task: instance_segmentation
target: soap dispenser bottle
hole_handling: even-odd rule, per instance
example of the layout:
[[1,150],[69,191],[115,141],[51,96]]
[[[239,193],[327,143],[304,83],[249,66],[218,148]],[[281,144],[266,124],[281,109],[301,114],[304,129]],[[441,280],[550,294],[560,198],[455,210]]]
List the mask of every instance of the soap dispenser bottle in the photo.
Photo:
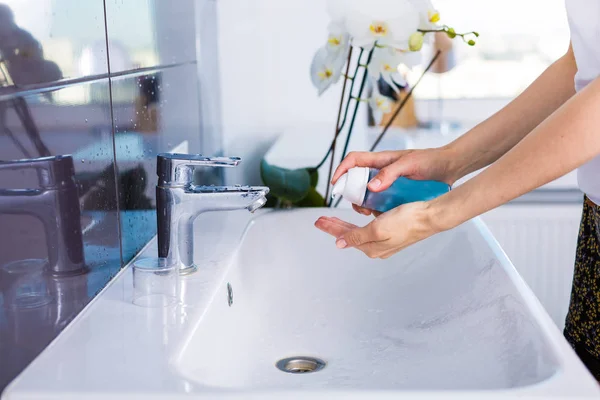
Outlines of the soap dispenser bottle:
[[402,204],[419,201],[425,201],[433,199],[450,191],[450,186],[443,182],[427,180],[414,180],[403,177],[399,177],[389,188],[381,192],[373,192],[367,189],[368,183],[378,174],[379,170],[363,167],[355,167],[348,170],[346,174],[342,175],[333,187],[332,192],[332,196],[336,198],[341,196],[352,203],[375,211],[386,212]]

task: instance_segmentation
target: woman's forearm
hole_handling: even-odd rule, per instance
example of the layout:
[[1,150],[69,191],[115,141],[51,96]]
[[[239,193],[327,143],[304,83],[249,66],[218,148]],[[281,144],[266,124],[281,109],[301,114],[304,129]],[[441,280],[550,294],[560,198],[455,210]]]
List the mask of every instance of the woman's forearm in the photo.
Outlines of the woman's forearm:
[[574,87],[574,76],[577,69],[571,47],[567,53],[554,63],[519,96],[501,110],[446,147],[451,152],[456,164],[454,168],[458,179],[470,173],[478,170],[494,162],[512,148],[545,119],[575,94]]
[[451,228],[522,195],[569,172],[600,154],[600,77],[569,100],[502,157],[488,168],[476,176],[447,194],[432,201],[429,206],[432,223],[442,230]]

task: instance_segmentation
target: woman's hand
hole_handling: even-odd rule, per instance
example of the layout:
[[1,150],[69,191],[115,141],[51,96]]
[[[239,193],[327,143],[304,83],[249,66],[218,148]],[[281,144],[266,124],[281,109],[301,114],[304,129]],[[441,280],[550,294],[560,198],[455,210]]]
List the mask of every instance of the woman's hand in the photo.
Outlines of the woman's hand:
[[[337,168],[331,181],[334,185],[340,177],[350,169],[354,167],[366,167],[380,169],[379,173],[370,181],[368,188],[374,192],[380,192],[387,189],[398,177],[402,176],[417,180],[437,180],[451,185],[462,176],[457,168],[458,160],[449,146],[435,149],[370,152],[352,152],[347,155]],[[365,215],[370,215],[373,211],[354,205],[354,210]]]
[[371,258],[387,258],[410,245],[422,240],[446,229],[435,224],[434,214],[430,206],[431,202],[414,202],[400,206],[380,215],[364,227],[360,227],[333,217],[320,217],[314,225],[321,230],[332,235],[336,238],[336,247],[341,248],[355,247]]

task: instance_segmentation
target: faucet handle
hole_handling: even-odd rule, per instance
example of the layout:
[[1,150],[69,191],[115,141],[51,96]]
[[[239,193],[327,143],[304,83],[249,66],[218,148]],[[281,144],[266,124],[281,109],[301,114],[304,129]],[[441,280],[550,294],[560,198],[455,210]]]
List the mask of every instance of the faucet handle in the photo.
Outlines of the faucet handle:
[[32,159],[8,160],[9,161],[0,160],[0,170],[11,170],[34,169],[38,169],[38,178],[40,186],[45,187],[50,187],[59,185],[65,182],[72,182],[73,178],[75,174],[72,156],[68,155],[59,155]]
[[198,154],[163,153],[157,154],[157,173],[159,180],[159,185],[185,185],[192,182],[193,171],[195,167],[235,167],[241,162],[241,158],[237,157],[208,157]]

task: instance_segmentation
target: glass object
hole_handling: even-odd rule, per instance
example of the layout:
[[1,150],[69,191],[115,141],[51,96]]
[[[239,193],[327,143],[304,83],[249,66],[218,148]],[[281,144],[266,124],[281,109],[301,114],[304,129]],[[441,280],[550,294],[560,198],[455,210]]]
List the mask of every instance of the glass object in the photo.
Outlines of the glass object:
[[13,309],[30,309],[44,306],[50,303],[52,299],[49,288],[46,284],[44,274],[47,260],[43,259],[25,259],[11,262],[3,266],[4,279],[11,282],[10,291],[6,291],[6,298],[4,301]]
[[177,304],[179,300],[179,272],[175,264],[169,265],[165,258],[144,258],[134,261],[132,266],[133,280],[133,303],[139,306],[153,308],[169,307]]

